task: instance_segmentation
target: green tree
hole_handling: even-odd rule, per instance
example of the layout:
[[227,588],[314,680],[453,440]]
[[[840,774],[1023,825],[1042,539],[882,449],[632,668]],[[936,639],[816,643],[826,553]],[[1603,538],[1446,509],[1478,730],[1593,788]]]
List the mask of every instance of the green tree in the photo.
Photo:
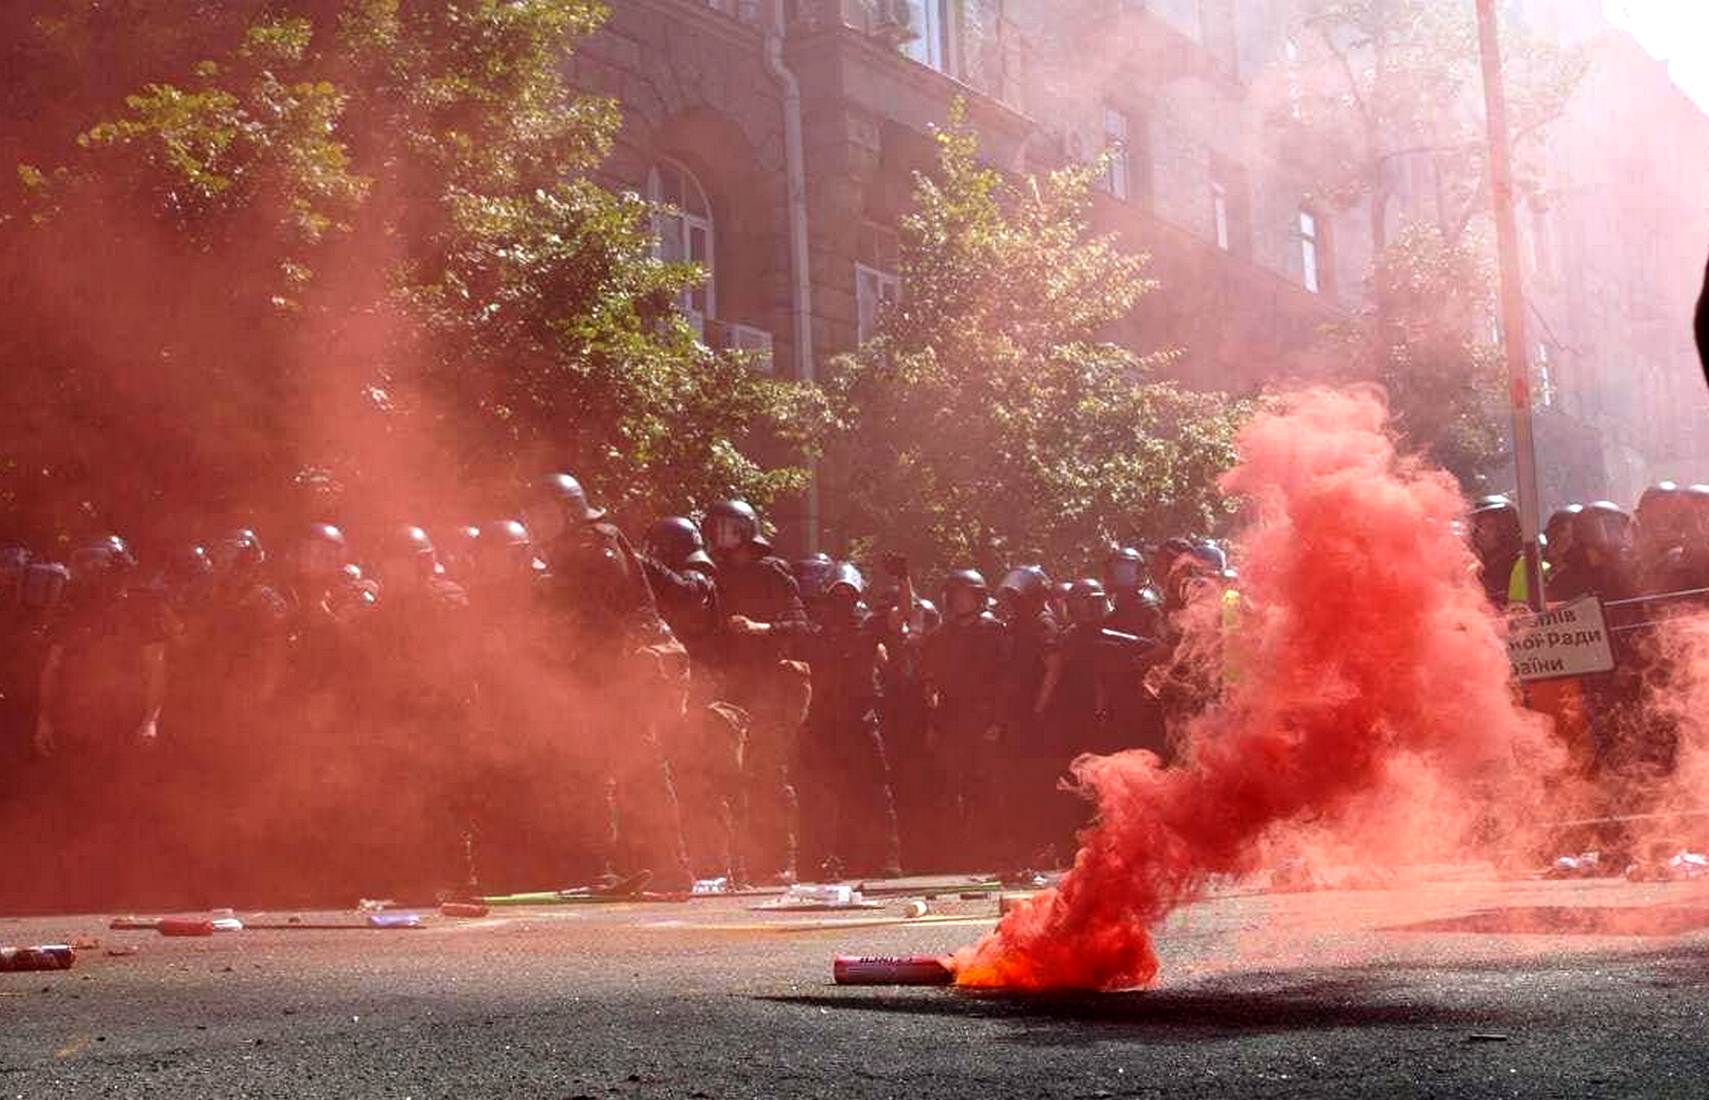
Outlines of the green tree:
[[[307,0],[210,6],[186,0],[136,0],[122,5],[28,3],[2,17],[13,51],[36,64],[17,99],[55,105],[22,143],[16,190],[0,200],[0,275],[11,294],[0,350],[10,384],[0,396],[8,437],[0,446],[0,485],[31,526],[65,526],[38,505],[67,499],[117,525],[229,507],[374,516],[489,516],[515,482],[548,465],[575,468],[601,496],[634,517],[738,491],[760,498],[803,484],[800,468],[769,468],[754,456],[799,441],[817,420],[814,396],[700,344],[673,305],[702,272],[656,258],[648,204],[591,182],[620,122],[615,104],[565,86],[568,55],[606,14],[596,0]],[[50,86],[95,58],[142,80],[114,102],[112,81]]]
[[1376,381],[1386,390],[1396,426],[1410,446],[1456,476],[1469,493],[1489,492],[1485,478],[1511,449],[1505,427],[1505,360],[1491,320],[1496,314],[1495,278],[1485,245],[1473,236],[1449,241],[1435,225],[1406,224],[1377,260],[1369,303],[1355,320],[1332,331],[1346,354],[1336,357],[1349,364],[1344,377],[1349,382]]
[[1231,461],[1236,412],[1221,395],[1193,393],[1150,377],[1169,354],[1141,355],[1101,337],[1156,285],[1145,273],[1146,257],[1128,254],[1088,227],[1089,189],[1099,167],[1078,167],[1012,181],[978,162],[978,142],[958,111],[936,136],[940,157],[936,173],[917,179],[915,210],[902,223],[903,300],[881,318],[879,336],[834,365],[830,382],[845,418],[827,461],[829,496],[847,509],[840,526],[857,541],[901,551],[936,565],[976,564],[989,572],[1030,559],[1077,567],[1111,541],[1211,529],[1225,513],[1214,479]]
[[[1336,326],[1326,333],[1335,357],[1348,360],[1347,380],[1380,382],[1410,443],[1457,475],[1470,493],[1486,489],[1485,474],[1507,454],[1500,350],[1487,320],[1495,315],[1487,218],[1489,207],[1487,140],[1477,26],[1472,4],[1434,0],[1309,0],[1298,10],[1297,58],[1285,68],[1286,93],[1276,95],[1270,131],[1278,143],[1318,171],[1318,199],[1342,210],[1364,203],[1375,255],[1368,305],[1353,326]],[[1581,53],[1559,50],[1511,18],[1503,25],[1503,53],[1517,180],[1521,195],[1538,193],[1535,163],[1546,128],[1561,115],[1586,66]],[[1407,179],[1426,193],[1414,196],[1414,215],[1427,210],[1426,225],[1395,218],[1400,188]]]
[[[1488,206],[1487,151],[1479,45],[1472,4],[1439,0],[1305,0],[1297,12],[1296,55],[1278,75],[1287,87],[1276,89],[1269,133],[1280,149],[1315,168],[1321,200],[1343,208],[1365,202],[1376,253],[1388,247],[1397,190],[1410,165],[1429,165],[1438,232],[1453,243]],[[1521,189],[1536,186],[1527,166],[1543,130],[1561,114],[1586,66],[1580,53],[1558,49],[1513,19],[1503,25],[1503,52],[1512,136]]]

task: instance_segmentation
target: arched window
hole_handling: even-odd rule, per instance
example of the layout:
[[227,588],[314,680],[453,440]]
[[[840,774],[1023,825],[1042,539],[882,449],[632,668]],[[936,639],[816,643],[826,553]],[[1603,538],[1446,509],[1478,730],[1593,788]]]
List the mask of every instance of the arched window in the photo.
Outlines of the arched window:
[[691,262],[700,265],[707,274],[704,282],[683,292],[678,304],[695,329],[704,336],[707,320],[716,316],[716,276],[714,260],[714,226],[711,208],[704,191],[692,172],[678,162],[662,159],[648,173],[648,197],[661,208],[654,219],[661,258],[668,262]]

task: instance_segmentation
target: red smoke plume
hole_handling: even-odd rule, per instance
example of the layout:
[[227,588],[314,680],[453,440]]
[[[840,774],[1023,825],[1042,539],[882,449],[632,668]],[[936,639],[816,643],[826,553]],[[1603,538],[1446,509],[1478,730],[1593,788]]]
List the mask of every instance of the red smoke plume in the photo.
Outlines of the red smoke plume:
[[[1239,440],[1240,462],[1223,480],[1224,491],[1246,497],[1253,522],[1239,544],[1247,611],[1227,640],[1230,674],[1222,703],[1188,729],[1186,762],[1168,771],[1148,752],[1081,758],[1073,771],[1100,811],[1062,885],[1008,915],[991,935],[952,960],[959,985],[1029,990],[1130,988],[1151,983],[1158,965],[1149,931],[1172,909],[1198,895],[1209,876],[1251,870],[1262,842],[1307,819],[1317,830],[1346,814],[1424,763],[1459,797],[1462,821],[1428,821],[1434,831],[1481,823],[1490,835],[1493,815],[1534,800],[1560,756],[1542,721],[1515,706],[1505,650],[1454,524],[1464,505],[1449,476],[1397,455],[1382,403],[1374,396],[1314,391],[1252,421]],[[1204,615],[1194,630],[1215,630],[1217,616]],[[1432,819],[1443,803],[1430,800]]]

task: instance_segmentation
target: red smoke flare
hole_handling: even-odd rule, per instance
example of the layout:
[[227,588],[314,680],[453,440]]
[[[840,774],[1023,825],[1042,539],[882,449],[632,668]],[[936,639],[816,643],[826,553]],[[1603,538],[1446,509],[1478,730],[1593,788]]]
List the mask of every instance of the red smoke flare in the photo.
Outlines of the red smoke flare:
[[[1209,876],[1251,870],[1260,844],[1283,827],[1310,818],[1318,828],[1387,782],[1391,765],[1426,762],[1488,826],[1492,790],[1523,803],[1559,756],[1542,721],[1514,705],[1504,646],[1454,526],[1464,505],[1449,476],[1397,455],[1381,402],[1370,395],[1315,392],[1290,398],[1279,412],[1261,415],[1241,434],[1239,465],[1223,478],[1224,490],[1248,499],[1253,522],[1241,541],[1242,591],[1250,606],[1229,642],[1233,670],[1222,703],[1192,725],[1185,764],[1167,771],[1146,751],[1079,759],[1073,771],[1100,809],[1063,884],[1009,914],[992,934],[952,959],[958,985],[1028,990],[1128,988],[1150,984],[1159,969],[1150,931],[1172,909],[1198,895]],[[1432,830],[1465,824],[1429,820]],[[1208,614],[1199,629],[1216,629]]]

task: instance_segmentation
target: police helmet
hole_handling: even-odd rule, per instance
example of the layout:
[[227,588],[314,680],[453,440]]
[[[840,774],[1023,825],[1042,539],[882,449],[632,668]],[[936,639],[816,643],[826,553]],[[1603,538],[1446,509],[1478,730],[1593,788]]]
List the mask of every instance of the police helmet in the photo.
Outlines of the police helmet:
[[1083,578],[1072,583],[1066,596],[1067,615],[1070,621],[1079,625],[1100,625],[1108,619],[1113,610],[1110,598],[1101,582],[1094,578]]
[[942,607],[946,616],[952,619],[963,619],[979,615],[985,611],[989,604],[989,587],[983,575],[976,570],[966,569],[953,572],[945,579],[942,595]]
[[1145,570],[1144,561],[1139,551],[1132,547],[1114,547],[1103,562],[1103,581],[1111,590],[1124,590],[1137,588],[1141,585]]
[[749,504],[741,499],[732,499],[717,503],[708,508],[700,526],[705,539],[714,554],[725,554],[752,543],[770,550],[764,539],[759,513]]

